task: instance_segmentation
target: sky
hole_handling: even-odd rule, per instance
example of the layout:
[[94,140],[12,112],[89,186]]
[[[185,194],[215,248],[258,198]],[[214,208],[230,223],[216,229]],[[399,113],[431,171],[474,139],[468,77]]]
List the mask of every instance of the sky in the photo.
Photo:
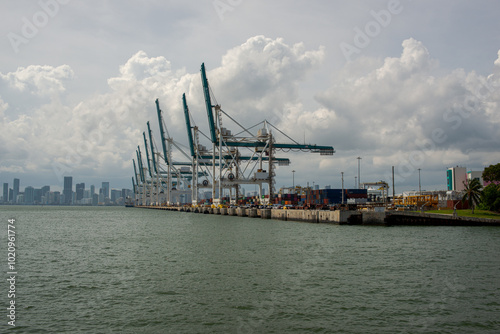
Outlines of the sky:
[[[465,1],[461,0],[319,1],[206,0],[136,1],[17,0],[0,2],[0,182],[8,182],[11,188],[13,178],[21,178],[21,187],[50,185],[54,189],[62,189],[64,176],[73,176],[73,183],[85,182],[87,187],[109,180],[112,188],[130,188],[136,147],[144,144],[142,134],[150,121],[156,145],[161,146],[155,101],[158,97],[170,136],[186,148],[187,140],[181,97],[185,92],[193,120],[203,132],[209,133],[200,77],[200,66],[204,62],[212,92],[225,112],[247,127],[267,120],[299,142],[334,146],[336,153],[331,157],[316,154],[278,152],[278,156],[291,158],[291,166],[277,168],[276,187],[312,183],[340,188],[343,171],[345,187],[354,187],[359,161],[361,182],[387,181],[392,187],[391,170],[394,165],[396,193],[418,189],[419,171],[422,190],[446,190],[446,168],[462,165],[469,170],[478,170],[500,161],[500,19],[500,2],[493,0]],[[223,124],[236,132],[235,124],[226,119]]]

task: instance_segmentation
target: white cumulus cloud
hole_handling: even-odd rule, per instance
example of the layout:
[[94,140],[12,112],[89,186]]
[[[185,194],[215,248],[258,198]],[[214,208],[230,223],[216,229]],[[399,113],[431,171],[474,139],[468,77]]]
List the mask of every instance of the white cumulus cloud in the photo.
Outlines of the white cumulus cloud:
[[[294,168],[318,168],[317,179],[327,179],[340,168],[354,170],[357,156],[363,155],[364,177],[368,182],[373,173],[376,182],[392,165],[401,166],[401,174],[411,175],[409,168],[433,168],[438,174],[448,164],[475,159],[476,163],[492,163],[500,158],[498,151],[500,146],[499,79],[493,74],[487,77],[460,69],[448,72],[441,69],[422,42],[412,39],[403,40],[401,56],[380,59],[360,57],[335,74],[331,86],[316,95],[318,106],[305,106],[299,98],[300,86],[313,71],[320,70],[327,55],[323,47],[311,50],[300,44],[288,44],[282,38],[273,39],[256,35],[222,55],[221,65],[206,64],[208,78],[213,94],[226,112],[247,127],[267,118],[298,141],[333,146],[338,152],[332,157],[293,155]],[[150,121],[157,148],[161,151],[155,101],[158,97],[170,135],[179,143],[187,143],[181,96],[185,92],[194,121],[206,133],[208,128],[199,68],[187,70],[180,66],[174,66],[163,56],[150,55],[139,50],[119,68],[119,75],[108,79],[109,91],[87,97],[75,105],[65,103],[66,83],[74,79],[73,71],[67,64],[56,67],[32,65],[0,76],[3,83],[27,98],[34,95],[51,99],[13,116],[13,102],[5,94],[0,101],[0,125],[11,130],[8,136],[2,130],[1,171],[23,170],[49,174],[113,176],[129,180],[133,170],[131,162],[138,144],[144,150],[142,132],[146,130],[146,122]],[[224,116],[223,126],[237,132],[237,126]],[[202,144],[208,144],[202,137]]]
[[20,67],[14,72],[10,72],[4,75],[0,73],[0,79],[7,83],[10,87],[20,91],[27,92],[40,96],[45,96],[60,93],[65,91],[64,82],[73,78],[74,74],[71,68],[67,65],[63,65],[56,67],[45,65],[31,65],[27,67]]

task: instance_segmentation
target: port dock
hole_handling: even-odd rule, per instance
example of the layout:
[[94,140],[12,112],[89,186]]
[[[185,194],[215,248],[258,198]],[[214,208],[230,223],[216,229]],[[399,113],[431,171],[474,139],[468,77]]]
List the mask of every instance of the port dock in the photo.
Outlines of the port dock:
[[482,218],[466,217],[453,217],[452,215],[397,211],[387,211],[383,212],[352,210],[313,210],[291,209],[270,209],[248,208],[243,207],[229,208],[196,207],[182,206],[135,206],[139,208],[172,211],[191,213],[223,215],[287,221],[293,221],[315,223],[322,223],[342,225],[361,225],[384,226],[500,226],[500,220]]

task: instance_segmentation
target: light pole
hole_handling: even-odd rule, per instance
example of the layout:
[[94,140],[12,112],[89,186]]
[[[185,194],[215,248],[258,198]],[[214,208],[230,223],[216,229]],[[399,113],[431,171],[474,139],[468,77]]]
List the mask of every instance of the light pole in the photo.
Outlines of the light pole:
[[421,195],[421,179],[420,174],[421,168],[418,168],[419,180],[419,195]]
[[353,177],[355,178],[355,188],[354,186],[355,189],[358,188],[357,181],[357,176]]
[[292,170],[293,183],[293,187],[292,187],[295,194],[294,176],[295,170]]
[[341,172],[342,180],[342,206],[344,203],[344,177],[343,179],[344,172]]
[[360,160],[362,159],[361,157],[357,157],[358,161],[358,189],[360,189],[360,183],[361,185],[360,180]]

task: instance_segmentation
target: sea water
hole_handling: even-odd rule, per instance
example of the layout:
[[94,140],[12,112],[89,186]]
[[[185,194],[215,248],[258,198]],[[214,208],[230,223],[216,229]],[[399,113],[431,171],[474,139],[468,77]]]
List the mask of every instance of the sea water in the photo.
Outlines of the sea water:
[[[381,227],[329,225],[118,207],[74,207],[0,206],[3,273],[1,332],[32,333],[500,333],[500,227]],[[8,219],[15,219],[15,298],[8,297]],[[9,302],[15,301],[15,327],[9,324]]]

